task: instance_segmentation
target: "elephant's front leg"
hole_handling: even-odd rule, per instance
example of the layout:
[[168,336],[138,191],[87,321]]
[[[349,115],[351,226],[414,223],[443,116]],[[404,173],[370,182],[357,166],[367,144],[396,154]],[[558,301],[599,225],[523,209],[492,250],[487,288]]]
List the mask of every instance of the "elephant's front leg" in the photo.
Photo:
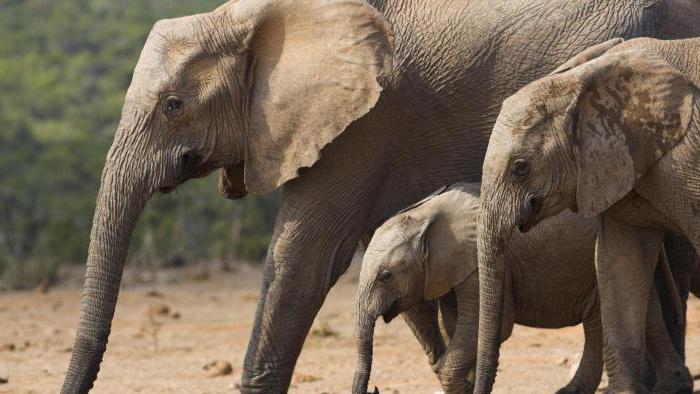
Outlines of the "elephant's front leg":
[[604,340],[604,360],[610,380],[609,390],[616,392],[646,393],[647,389],[643,385],[641,374],[645,359],[645,332],[648,304],[654,269],[657,261],[663,236],[661,231],[636,227],[621,223],[606,213],[603,212],[596,245],[596,270],[599,289]]
[[661,307],[656,290],[652,289],[649,302],[647,321],[646,346],[656,373],[656,384],[654,387],[654,393],[691,393],[693,388],[693,381],[689,372],[680,357],[670,337],[663,319]]
[[437,362],[441,358],[445,351],[445,344],[440,329],[438,319],[438,303],[436,299],[432,301],[423,301],[403,313],[403,317],[422,347],[428,357],[430,365],[435,371]]
[[[262,288],[253,330],[245,359],[241,391],[245,393],[282,393],[287,391],[296,361],[315,317],[331,287],[349,265],[359,240],[366,228],[366,224],[379,184],[370,166],[365,170],[344,163],[345,171],[337,171],[322,165],[309,171],[301,178],[293,180],[285,186],[282,205],[280,209],[267,256]],[[363,159],[356,162],[373,164]]]

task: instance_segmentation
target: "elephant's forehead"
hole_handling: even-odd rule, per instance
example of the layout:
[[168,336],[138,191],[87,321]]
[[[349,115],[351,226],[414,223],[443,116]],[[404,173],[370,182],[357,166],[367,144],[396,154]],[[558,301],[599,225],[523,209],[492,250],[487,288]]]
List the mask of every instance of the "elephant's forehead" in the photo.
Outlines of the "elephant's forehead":
[[142,51],[134,71],[131,84],[127,93],[129,99],[147,103],[157,99],[160,92],[170,89],[187,61],[198,53],[200,44],[197,40],[194,22],[197,16],[186,17],[159,21],[155,24],[150,33]]
[[408,242],[409,234],[408,234],[397,226],[393,225],[385,228],[381,228],[376,231],[368,247],[368,251],[387,256],[388,257],[392,254],[398,252]]
[[399,259],[403,259],[406,255],[410,253],[411,243],[418,230],[418,225],[416,221],[404,214],[400,214],[390,219],[376,230],[368,246],[367,254],[372,255],[375,259],[386,261]]
[[577,85],[568,75],[553,75],[530,83],[505,100],[499,117],[501,121],[515,131],[523,131],[531,129],[541,122],[549,120],[554,116],[561,113],[571,101]]
[[504,101],[500,115],[498,119],[500,124],[508,128],[510,132],[514,132],[523,131],[534,126],[547,116],[546,108],[542,100],[541,88],[537,85],[529,85],[508,98]]

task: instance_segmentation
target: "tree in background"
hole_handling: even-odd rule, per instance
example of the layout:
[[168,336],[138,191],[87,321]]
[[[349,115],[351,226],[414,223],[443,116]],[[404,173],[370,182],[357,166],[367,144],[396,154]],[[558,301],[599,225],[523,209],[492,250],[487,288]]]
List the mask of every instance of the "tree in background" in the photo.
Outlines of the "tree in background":
[[[13,287],[30,286],[45,278],[52,278],[59,264],[83,262],[86,255],[92,216],[102,167],[120,116],[124,97],[135,65],[151,26],[159,19],[208,11],[220,5],[222,1],[201,0],[0,0],[0,151],[0,276]],[[217,259],[258,261],[264,256],[279,202],[279,195],[231,202],[218,196],[215,176],[191,181],[169,195],[156,195],[148,205],[133,236],[131,254],[133,263],[147,260],[158,265],[170,261],[190,262]]]

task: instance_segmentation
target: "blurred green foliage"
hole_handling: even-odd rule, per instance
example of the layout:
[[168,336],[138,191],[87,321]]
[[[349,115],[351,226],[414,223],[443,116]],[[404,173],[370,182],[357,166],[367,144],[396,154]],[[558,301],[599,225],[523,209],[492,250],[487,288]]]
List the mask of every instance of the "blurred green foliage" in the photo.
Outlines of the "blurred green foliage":
[[[151,26],[156,20],[212,10],[221,4],[219,0],[0,0],[0,274],[11,286],[28,286],[53,275],[60,264],[83,262],[86,256],[92,217],[102,167],[120,115],[124,97],[136,62]],[[263,198],[248,197],[234,203],[217,195],[215,175],[201,180],[190,181],[170,195],[156,195],[149,203],[132,238],[130,253],[131,264],[143,261],[162,263],[225,259],[259,260],[264,256],[279,202],[279,194]]]

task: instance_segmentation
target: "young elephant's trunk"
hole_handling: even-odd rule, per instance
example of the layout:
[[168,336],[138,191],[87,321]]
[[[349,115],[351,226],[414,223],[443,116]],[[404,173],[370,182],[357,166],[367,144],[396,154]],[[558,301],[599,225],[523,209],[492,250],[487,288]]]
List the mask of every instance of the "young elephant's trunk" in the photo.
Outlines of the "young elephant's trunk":
[[366,394],[371,371],[373,351],[373,338],[376,319],[371,317],[367,313],[357,316],[356,338],[357,336],[357,362],[353,382],[352,394]]
[[490,199],[488,194],[482,193],[482,209],[479,222],[478,247],[479,287],[479,319],[477,367],[475,387],[474,393],[487,393],[491,392],[495,380],[498,363],[504,306],[505,278],[506,269],[503,246],[512,232],[514,225],[511,215],[502,211],[496,202]]

